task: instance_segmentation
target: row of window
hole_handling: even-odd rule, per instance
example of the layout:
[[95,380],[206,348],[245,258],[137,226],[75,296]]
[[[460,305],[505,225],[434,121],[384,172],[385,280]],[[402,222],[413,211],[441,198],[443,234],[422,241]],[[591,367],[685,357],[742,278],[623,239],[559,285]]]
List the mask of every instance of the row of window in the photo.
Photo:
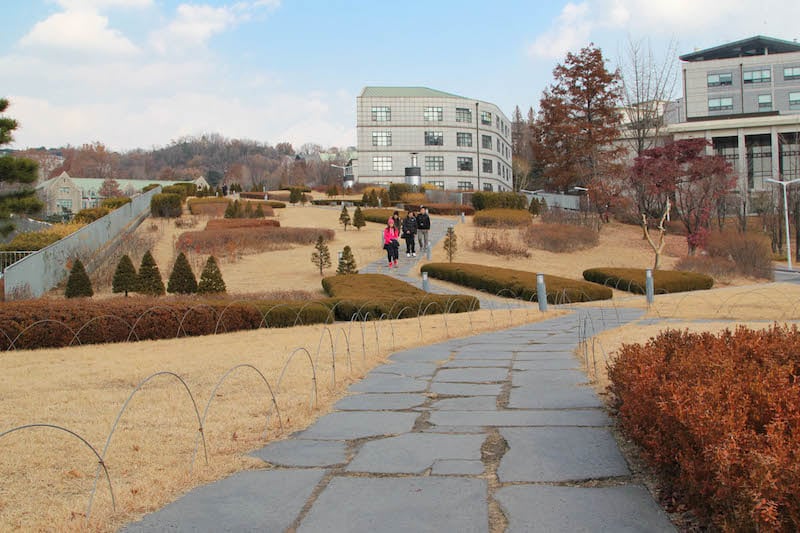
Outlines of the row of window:
[[[445,171],[445,160],[444,156],[424,156],[424,167],[426,171]],[[499,163],[495,165],[493,160],[489,159],[482,159],[482,172],[489,174],[493,173],[496,166],[497,174],[505,178],[508,177],[509,172],[508,168]],[[392,156],[373,156],[372,161],[372,170],[377,172],[384,171],[392,171]],[[465,156],[458,156],[456,160],[456,166],[458,171],[473,171],[473,157]]]
[[[749,84],[766,83],[771,81],[771,70],[768,68],[749,70],[743,72],[743,84]],[[733,75],[730,73],[707,74],[707,87],[729,86],[733,84]],[[800,79],[800,67],[785,67],[783,70],[783,80],[795,80]]]
[[[440,122],[444,120],[443,107],[437,106],[428,106],[423,109],[423,120],[426,122]],[[388,106],[373,106],[371,109],[371,120],[374,122],[386,122],[391,121],[391,108]],[[472,123],[472,111],[468,108],[460,108],[456,107],[455,111],[456,122],[468,123]],[[498,116],[495,116],[496,128],[501,131],[507,136],[510,131],[510,127]],[[481,124],[490,126],[493,124],[492,117],[492,113],[487,111],[481,111],[480,116]]]
[[[392,131],[374,131],[372,134],[372,146],[392,146]],[[442,131],[424,131],[424,144],[427,146],[444,146],[444,135]],[[456,132],[456,143],[458,147],[473,147],[472,133],[468,132]],[[481,135],[481,145],[483,149],[493,150],[492,135]],[[496,140],[496,151],[503,154],[508,158],[510,154],[510,150],[498,137]]]
[[[474,190],[473,182],[469,181],[457,181],[457,189],[461,191],[469,191]],[[426,183],[440,189],[445,189],[445,182],[441,180],[427,180]],[[493,192],[494,188],[492,183],[483,183],[483,191]]]
[[[720,97],[718,98],[708,98],[708,108],[709,112],[728,111],[733,111],[733,97]],[[758,107],[759,111],[768,111],[772,109],[772,94],[763,94],[758,96]],[[800,92],[793,92],[788,95],[789,104],[789,108],[793,110],[800,110]]]

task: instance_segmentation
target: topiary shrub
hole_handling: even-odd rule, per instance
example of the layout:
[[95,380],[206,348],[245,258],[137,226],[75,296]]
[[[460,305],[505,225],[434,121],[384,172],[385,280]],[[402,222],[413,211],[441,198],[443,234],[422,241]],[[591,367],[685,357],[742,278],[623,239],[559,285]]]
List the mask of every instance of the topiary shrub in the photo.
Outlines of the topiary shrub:
[[93,296],[93,291],[90,280],[83,264],[80,259],[76,259],[73,264],[68,277],[65,293],[65,298],[88,297]]
[[202,294],[215,293],[222,293],[226,292],[226,286],[222,277],[222,275],[214,256],[209,256],[201,275],[198,285],[197,292]]
[[159,296],[165,294],[165,289],[161,275],[157,265],[149,249],[143,256],[139,269],[136,291],[139,293],[152,296]]
[[355,259],[353,255],[352,250],[350,246],[345,246],[343,250],[342,255],[337,268],[337,274],[357,274],[358,272],[356,265]]
[[[604,267],[584,270],[583,277],[588,281],[636,294],[646,294],[646,270],[634,268],[619,268]],[[710,289],[715,281],[711,277],[700,273],[662,270],[654,270],[653,273],[654,292],[660,294]]]
[[[531,272],[462,263],[428,263],[421,268],[421,272],[428,272],[429,276],[502,296],[517,298],[529,301],[538,301],[536,273]],[[549,303],[558,304],[610,299],[612,295],[611,289],[581,280],[573,280],[545,274],[544,278],[547,292],[546,298]]]
[[479,191],[472,194],[472,205],[476,211],[487,209],[494,209],[501,208],[506,209],[525,210],[528,206],[527,198],[521,194],[513,192],[493,192]]
[[180,217],[182,213],[182,198],[179,194],[165,193],[155,194],[151,199],[151,215],[155,217],[172,218]]
[[167,285],[167,292],[181,294],[191,294],[197,292],[198,286],[196,279],[188,260],[182,251],[177,257]]
[[532,220],[531,214],[525,210],[502,208],[496,208],[477,211],[473,218],[473,224],[480,227],[523,227],[531,224]]
[[136,270],[130,257],[126,254],[121,257],[117,265],[112,282],[112,292],[117,293],[124,292],[127,297],[129,292],[135,292],[138,279]]
[[364,209],[363,214],[366,221],[368,221],[386,225],[388,219],[393,215],[394,209],[384,208],[372,208],[368,209]]

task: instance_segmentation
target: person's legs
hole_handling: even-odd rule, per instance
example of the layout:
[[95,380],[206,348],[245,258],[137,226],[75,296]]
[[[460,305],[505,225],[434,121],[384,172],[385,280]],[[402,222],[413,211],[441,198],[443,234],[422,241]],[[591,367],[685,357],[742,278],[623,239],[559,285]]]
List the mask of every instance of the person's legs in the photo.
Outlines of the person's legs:
[[421,242],[422,250],[427,250],[429,246],[429,229],[425,229],[421,231]]
[[394,252],[393,254],[393,247],[391,244],[387,245],[386,244],[387,257],[389,265],[390,267],[392,264]]
[[410,239],[409,240],[410,245],[410,249],[412,256],[416,256],[416,236],[412,234]]

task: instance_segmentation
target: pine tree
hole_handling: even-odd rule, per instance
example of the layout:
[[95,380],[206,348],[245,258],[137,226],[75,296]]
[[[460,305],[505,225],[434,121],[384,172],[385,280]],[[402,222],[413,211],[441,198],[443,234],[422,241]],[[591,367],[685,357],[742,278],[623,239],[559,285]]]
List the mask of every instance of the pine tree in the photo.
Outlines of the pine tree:
[[303,194],[300,188],[292,187],[290,190],[289,202],[292,204],[296,204],[301,201],[302,195]]
[[261,203],[258,203],[255,210],[253,214],[253,218],[265,218],[265,214]]
[[371,189],[369,195],[368,199],[368,204],[370,207],[374,207],[378,206],[379,202],[378,201],[378,197],[377,193],[375,189]]
[[343,204],[341,213],[339,218],[339,222],[344,225],[344,230],[346,231],[347,226],[351,223],[351,218],[348,211],[346,205],[345,207]]
[[229,202],[225,210],[224,218],[236,218],[237,215],[238,201],[232,201],[234,202]]
[[[41,210],[43,203],[35,196],[35,190],[29,186],[37,180],[37,163],[31,159],[19,158],[4,154],[0,159],[0,235],[6,236],[15,228],[9,221],[10,213],[22,213],[31,214]],[[0,147],[13,141],[12,133],[18,126],[17,121],[0,115]],[[9,104],[8,99],[0,98],[0,114],[6,110]]]
[[379,203],[381,206],[387,208],[391,206],[391,201],[387,190],[382,188],[379,197],[380,202]]
[[161,275],[157,265],[149,249],[143,256],[139,269],[137,288],[137,292],[147,295],[158,296],[165,294],[165,289]]
[[342,253],[342,256],[337,269],[337,274],[357,274],[358,272],[355,260],[350,246],[345,246]]
[[247,201],[246,202],[242,202],[244,203],[243,218],[253,218],[253,212],[251,202]]
[[191,294],[197,292],[197,282],[188,260],[182,251],[177,257],[168,281],[167,292],[171,293],[186,294]]
[[202,272],[200,281],[198,285],[198,293],[204,294],[213,293],[222,293],[226,292],[226,287],[220,270],[214,257],[210,255]]
[[362,205],[367,206],[368,206],[370,205],[369,201],[370,202],[368,193],[365,191],[362,196],[361,203],[362,201]]
[[455,233],[454,229],[451,225],[447,230],[443,245],[445,251],[450,262],[452,262],[457,250],[457,237]]
[[84,266],[80,260],[81,259],[76,259],[71,269],[67,282],[65,293],[65,298],[84,297],[89,297],[93,296],[93,291],[90,280]]
[[540,204],[538,199],[534,197],[535,198],[532,198],[528,209],[530,213],[534,216],[540,215],[541,211],[541,204]]
[[357,206],[354,213],[353,218],[352,225],[359,230],[366,225],[366,222],[362,211],[359,206]]
[[112,292],[117,293],[124,292],[127,297],[129,292],[133,292],[136,290],[137,274],[134,266],[129,256],[126,254],[121,257],[116,268],[112,283]]
[[319,235],[315,245],[315,252],[312,253],[311,260],[319,269],[321,277],[323,274],[323,269],[331,266],[331,262],[329,249],[322,235]]

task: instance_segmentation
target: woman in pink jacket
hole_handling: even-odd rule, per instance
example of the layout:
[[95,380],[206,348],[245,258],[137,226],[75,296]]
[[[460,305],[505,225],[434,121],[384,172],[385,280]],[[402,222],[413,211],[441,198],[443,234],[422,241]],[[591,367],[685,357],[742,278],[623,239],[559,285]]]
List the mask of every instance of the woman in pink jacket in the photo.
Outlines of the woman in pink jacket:
[[388,218],[387,225],[383,232],[383,248],[387,251],[388,263],[388,267],[398,267],[399,245],[399,229],[395,226],[395,222],[393,218]]

